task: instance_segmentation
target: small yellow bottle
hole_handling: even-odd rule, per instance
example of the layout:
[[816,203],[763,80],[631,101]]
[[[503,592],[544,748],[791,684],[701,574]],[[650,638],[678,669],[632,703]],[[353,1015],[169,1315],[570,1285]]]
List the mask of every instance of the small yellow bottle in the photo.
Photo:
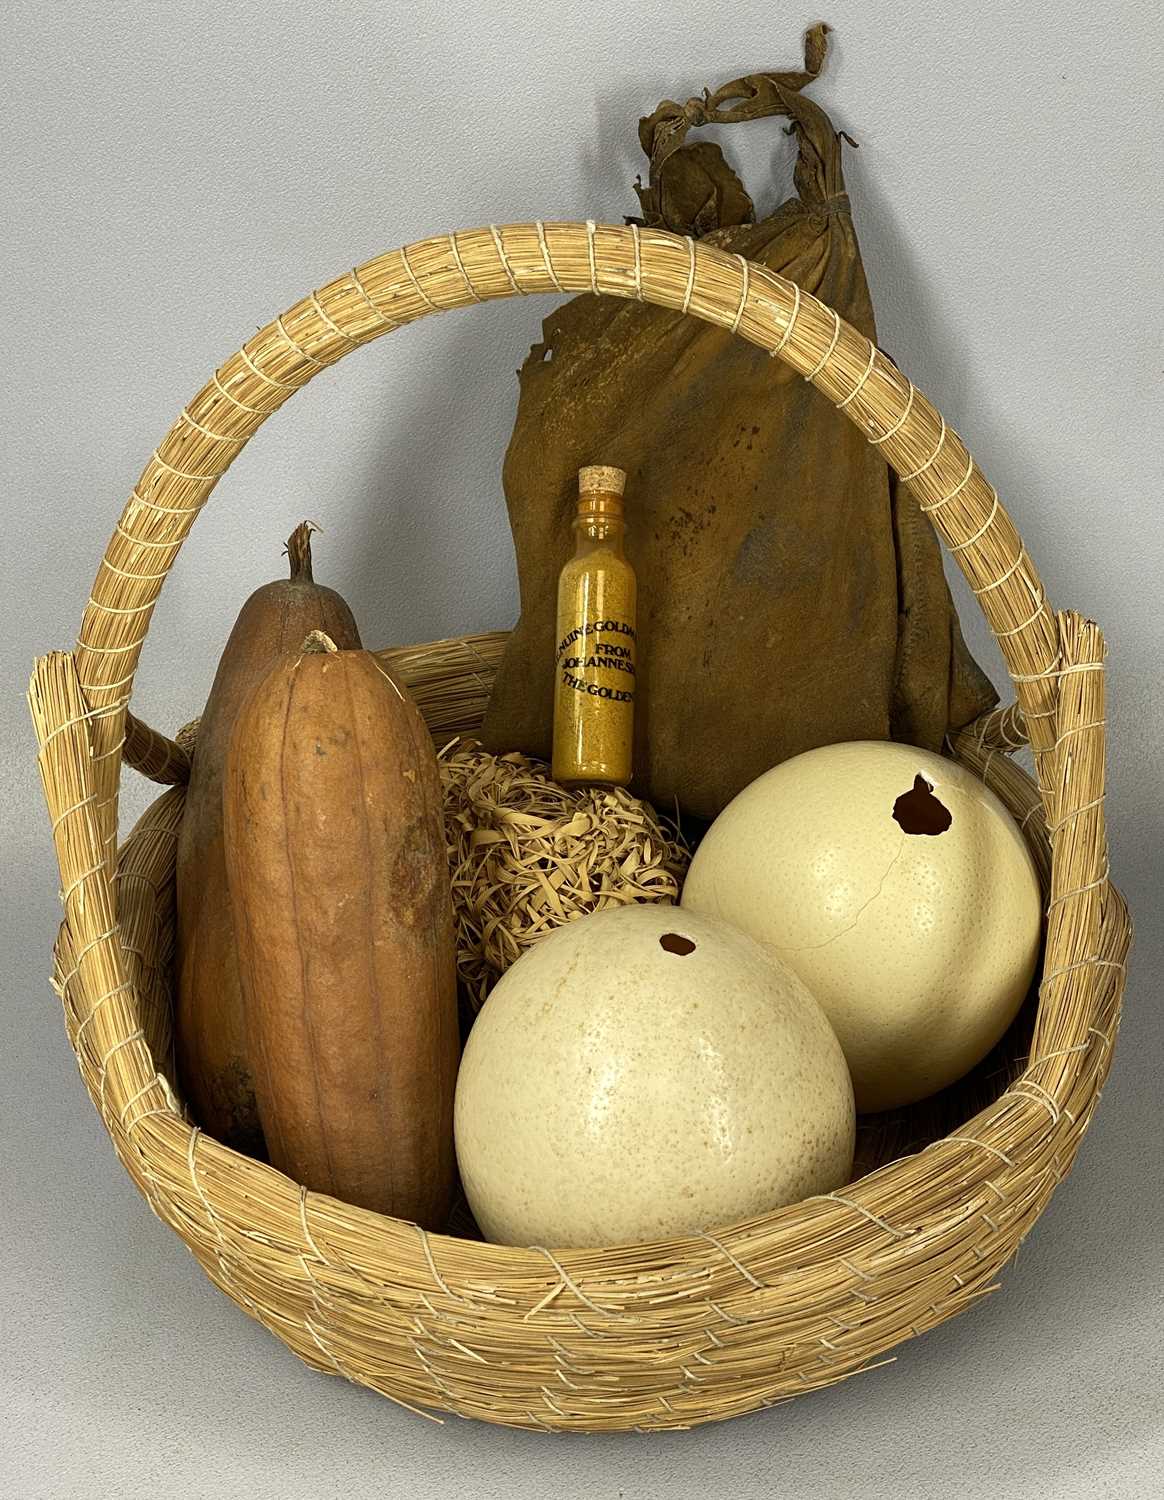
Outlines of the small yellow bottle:
[[620,468],[593,466],[580,469],[578,510],[573,524],[577,549],[560,574],[558,590],[554,725],[553,776],[558,782],[624,785],[631,780],[635,686],[636,579],[624,552],[623,494],[626,476]]

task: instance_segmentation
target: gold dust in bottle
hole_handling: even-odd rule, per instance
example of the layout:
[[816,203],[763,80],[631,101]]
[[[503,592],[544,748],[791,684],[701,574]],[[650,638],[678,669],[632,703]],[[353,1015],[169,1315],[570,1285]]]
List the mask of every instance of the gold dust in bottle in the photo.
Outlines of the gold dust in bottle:
[[635,683],[636,579],[624,552],[623,492],[627,475],[620,468],[593,466],[580,469],[578,510],[573,523],[576,552],[561,571],[558,589],[555,680],[553,775],[558,782],[624,785],[631,780]]

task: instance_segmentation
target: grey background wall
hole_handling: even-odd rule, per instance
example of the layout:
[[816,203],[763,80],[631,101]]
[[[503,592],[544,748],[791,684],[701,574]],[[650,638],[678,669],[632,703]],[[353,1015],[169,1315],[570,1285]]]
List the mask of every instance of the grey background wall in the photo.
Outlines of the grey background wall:
[[[202,5],[8,1],[3,7],[4,380],[0,385],[5,590],[3,727],[3,1213],[0,1217],[0,1488],[14,1496],[628,1495],[1134,1495],[1164,1464],[1160,1068],[1161,619],[1161,73],[1164,27],[1149,0],[896,4],[829,0],[835,48],[815,95],[861,144],[845,163],[884,344],[957,425],[1017,516],[1056,601],[1098,616],[1111,641],[1112,833],[1116,870],[1140,922],[1123,1037],[1103,1107],[1076,1169],[993,1298],[858,1381],[755,1418],[669,1438],[540,1439],[452,1422],[440,1430],[302,1367],[219,1295],[133,1193],[79,1084],[47,980],[56,884],[22,695],[33,653],[70,644],[100,551],[140,467],[183,403],[238,340],[309,287],[377,251],[442,229],[538,216],[613,219],[633,210],[639,113],[750,70],[794,66],[811,9],[772,1],[422,6],[206,0]],[[319,569],[346,591],[372,643],[402,642],[509,624],[515,612],[514,573],[497,474],[516,399],[513,373],[550,304],[511,302],[418,326],[344,362],[265,427],[215,494],[165,590],[142,662],[138,708],[170,729],[198,710],[238,602],[278,567],[282,538],[303,515],[320,521]],[[725,142],[766,209],[790,189],[790,148],[772,122],[741,128]],[[999,662],[967,604],[967,628],[985,662]],[[128,812],[149,792],[127,779]]]

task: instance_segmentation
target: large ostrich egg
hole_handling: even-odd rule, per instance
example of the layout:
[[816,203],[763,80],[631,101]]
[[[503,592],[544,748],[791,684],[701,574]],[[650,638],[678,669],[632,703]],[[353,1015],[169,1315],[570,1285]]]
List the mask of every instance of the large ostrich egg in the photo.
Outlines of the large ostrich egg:
[[796,971],[826,1012],[846,1054],[859,1111],[876,1111],[917,1101],[959,1079],[991,1049],[1010,1025],[1031,983],[1041,942],[1041,893],[1035,867],[1018,826],[996,796],[965,768],[938,755],[895,743],[853,742],[815,749],[779,765],[746,787],[716,819],[695,854],[682,895],[683,911],[726,920],[759,941]]
[[745,934],[712,918],[671,907],[643,903],[592,915],[558,928],[526,953],[499,980],[474,1024],[461,1063],[455,1102],[456,1153],[468,1201],[486,1238],[505,1244],[588,1247],[681,1236],[726,1224],[844,1184],[853,1164],[855,1121],[851,1084],[841,1049],[823,1013],[794,973]]

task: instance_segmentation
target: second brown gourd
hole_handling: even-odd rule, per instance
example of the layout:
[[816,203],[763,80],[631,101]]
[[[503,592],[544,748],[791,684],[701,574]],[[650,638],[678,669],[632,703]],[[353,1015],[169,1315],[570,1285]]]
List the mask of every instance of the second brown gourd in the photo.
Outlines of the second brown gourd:
[[248,1040],[262,1125],[273,1164],[302,1184],[361,1206],[443,1229],[454,1184],[452,1111],[459,1047],[452,910],[438,771],[431,739],[415,705],[394,677],[367,651],[341,651],[317,631],[300,654],[279,661],[249,699],[238,718],[228,755],[224,806],[228,877],[234,913]]

